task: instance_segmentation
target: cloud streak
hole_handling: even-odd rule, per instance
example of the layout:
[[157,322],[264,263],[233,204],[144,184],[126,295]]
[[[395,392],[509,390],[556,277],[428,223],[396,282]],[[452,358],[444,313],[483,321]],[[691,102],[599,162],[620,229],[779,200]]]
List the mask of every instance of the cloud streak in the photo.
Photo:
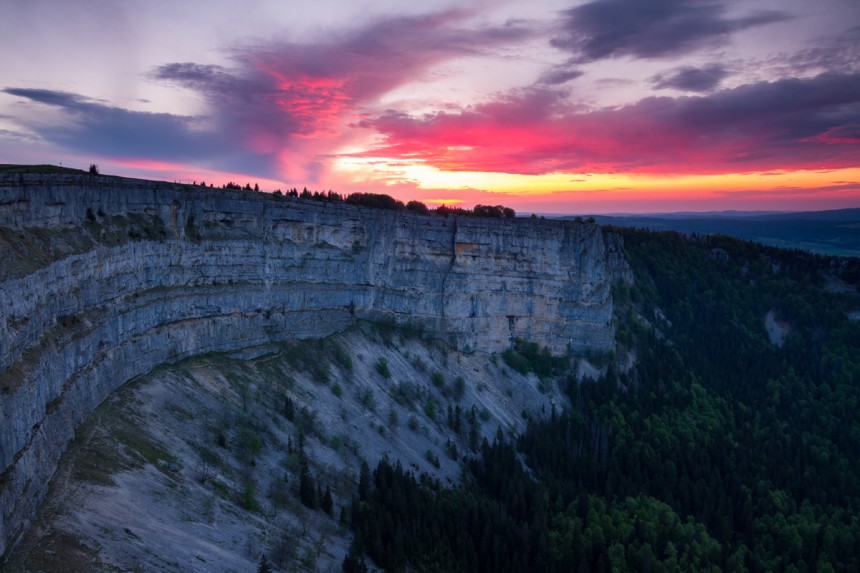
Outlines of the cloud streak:
[[732,34],[746,29],[788,19],[787,14],[777,11],[759,11],[740,18],[729,18],[724,2],[693,0],[596,0],[564,11],[560,34],[551,41],[553,46],[571,53],[581,62],[591,62],[612,57],[655,58],[682,55],[702,48],[718,46],[727,41]]
[[225,152],[227,148],[207,134],[200,131],[200,118],[160,113],[136,112],[108,105],[100,101],[64,91],[18,88],[4,88],[2,92],[28,101],[53,107],[61,110],[69,121],[48,125],[34,125],[32,129],[47,141],[79,150],[111,156],[143,156],[161,158],[201,159]]
[[714,90],[722,80],[729,76],[729,72],[720,64],[712,64],[700,68],[692,67],[683,67],[674,69],[670,73],[657,75],[650,79],[656,89],[665,89],[669,88],[678,90],[704,93]]

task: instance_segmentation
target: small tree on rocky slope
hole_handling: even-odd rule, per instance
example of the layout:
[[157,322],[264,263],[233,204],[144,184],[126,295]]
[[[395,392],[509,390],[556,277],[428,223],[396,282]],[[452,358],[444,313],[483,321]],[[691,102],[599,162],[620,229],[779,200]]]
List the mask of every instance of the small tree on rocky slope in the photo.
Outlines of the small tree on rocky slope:
[[273,573],[272,569],[265,554],[261,554],[257,571],[257,573]]

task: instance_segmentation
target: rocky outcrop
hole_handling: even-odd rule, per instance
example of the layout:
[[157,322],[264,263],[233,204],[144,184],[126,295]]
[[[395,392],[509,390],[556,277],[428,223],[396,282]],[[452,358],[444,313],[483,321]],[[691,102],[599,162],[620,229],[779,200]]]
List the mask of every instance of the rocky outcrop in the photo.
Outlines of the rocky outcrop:
[[0,175],[0,444],[0,555],[14,544],[46,490],[60,455],[74,435],[74,429],[114,388],[158,365],[202,353],[228,350],[296,338],[327,336],[363,319],[409,323],[464,350],[499,351],[517,336],[548,346],[554,352],[609,349],[613,343],[611,280],[630,276],[619,243],[592,224],[528,219],[509,220],[430,216],[247,193],[116,178],[68,175]]

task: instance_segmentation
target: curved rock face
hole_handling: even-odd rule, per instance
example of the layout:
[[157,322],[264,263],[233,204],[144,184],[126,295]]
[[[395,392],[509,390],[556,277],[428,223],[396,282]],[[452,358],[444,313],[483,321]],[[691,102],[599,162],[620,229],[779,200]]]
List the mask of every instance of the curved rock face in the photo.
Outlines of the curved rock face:
[[296,338],[320,337],[345,329],[357,319],[388,320],[415,326],[465,349],[499,351],[517,336],[547,346],[555,352],[611,349],[613,343],[611,281],[629,274],[616,239],[604,239],[598,227],[581,223],[522,219],[510,220],[426,216],[336,204],[116,178],[67,175],[0,175],[0,428],[0,555],[10,548],[29,521],[75,428],[114,388],[158,365],[202,353],[228,350]]

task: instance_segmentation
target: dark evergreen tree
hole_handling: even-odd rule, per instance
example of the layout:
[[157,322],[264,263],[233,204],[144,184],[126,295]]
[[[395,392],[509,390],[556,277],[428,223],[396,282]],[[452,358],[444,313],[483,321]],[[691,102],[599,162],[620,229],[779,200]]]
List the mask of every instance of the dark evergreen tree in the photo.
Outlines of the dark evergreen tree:
[[320,497],[320,508],[324,511],[330,516],[334,515],[333,514],[333,500],[330,487],[327,484],[325,490]]
[[358,492],[359,500],[367,500],[370,496],[370,491],[371,483],[370,470],[368,464],[363,460],[360,469]]
[[272,573],[272,569],[265,554],[264,553],[260,555],[259,564],[257,569],[257,573]]
[[294,421],[295,415],[295,406],[293,400],[288,396],[286,396],[284,406],[284,416],[290,421]]
[[311,509],[316,509],[318,504],[317,495],[317,490],[315,482],[308,467],[307,460],[303,458],[301,461],[299,487],[300,499],[303,505]]
[[345,573],[368,573],[368,567],[364,559],[363,550],[360,542],[354,537],[350,545],[347,553],[342,564],[342,568]]

